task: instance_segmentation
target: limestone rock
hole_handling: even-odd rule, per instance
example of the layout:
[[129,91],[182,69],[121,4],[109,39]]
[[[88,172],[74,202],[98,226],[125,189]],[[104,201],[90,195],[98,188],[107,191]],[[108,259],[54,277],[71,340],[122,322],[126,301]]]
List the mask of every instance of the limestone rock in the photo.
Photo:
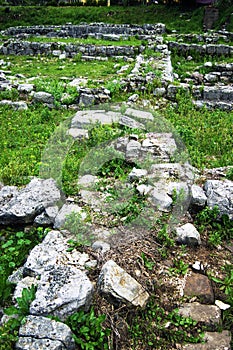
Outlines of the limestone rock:
[[107,112],[103,110],[87,110],[85,111],[78,111],[73,118],[71,124],[71,128],[84,128],[87,126],[89,126],[94,123],[99,122],[102,124],[112,124],[112,122],[117,122],[119,121],[120,113],[116,112],[107,111],[109,112]]
[[183,306],[179,308],[179,314],[185,317],[190,317],[198,322],[203,322],[207,325],[211,326],[220,324],[221,320],[221,311],[217,306],[213,305],[207,305],[201,304],[197,302],[192,302],[194,303],[186,303],[182,305]]
[[222,181],[220,180],[207,180],[204,186],[204,188],[207,198],[207,205],[211,208],[215,207],[216,205],[219,209],[220,213],[220,215],[227,214],[232,221],[233,217],[233,181],[227,180]]
[[28,108],[27,104],[25,103],[27,102],[21,101],[15,101],[1,100],[0,103],[0,105],[7,105],[11,107],[16,110],[27,110]]
[[89,308],[93,292],[93,288],[92,284],[84,272],[81,271],[74,266],[60,265],[52,270],[46,271],[42,274],[37,288],[35,300],[31,303],[30,312],[33,315],[47,315],[51,314],[60,318],[62,321],[82,307]]
[[70,328],[62,322],[58,322],[45,317],[28,315],[25,319],[25,323],[20,327],[19,332],[19,339],[16,345],[16,349],[29,349],[55,349],[53,350],[64,349],[71,350],[75,349],[75,345]]
[[201,243],[200,235],[198,231],[196,229],[191,223],[187,223],[187,224],[180,226],[182,227],[177,227],[176,230],[177,237],[176,238],[177,242],[181,244],[185,244],[193,246],[200,245]]
[[43,103],[49,106],[53,106],[54,104],[54,96],[51,94],[46,92],[42,92],[42,91],[40,92],[35,92],[33,95],[33,102],[36,103]]
[[46,269],[46,271],[52,270],[60,265],[73,265],[77,267],[82,269],[84,265],[89,259],[88,255],[86,253],[82,253],[76,250],[71,251],[67,251],[69,247],[67,241],[72,237],[65,238],[61,232],[53,230],[48,233],[41,244],[36,245],[32,250],[29,255],[24,265],[24,275],[33,276],[42,275]]
[[145,169],[141,169],[133,168],[131,172],[129,173],[128,177],[130,181],[133,181],[138,180],[146,176],[147,174],[147,170]]
[[112,260],[110,260],[103,265],[98,281],[98,289],[99,293],[106,297],[110,302],[118,304],[120,302],[127,303],[131,304],[135,306],[139,306],[143,307],[146,303],[148,301],[149,295],[140,284],[120,267]]
[[33,91],[34,87],[34,85],[32,84],[25,83],[23,84],[19,84],[18,86],[18,90],[21,94],[21,92],[24,93],[29,93]]
[[187,276],[185,283],[184,290],[184,295],[191,296],[191,297],[195,296],[199,298],[202,303],[211,304],[214,302],[214,295],[210,280],[209,281],[208,277],[202,274],[192,272],[191,274]]
[[13,196],[8,202],[4,202],[3,206],[0,209],[0,225],[12,225],[19,224],[32,223],[35,217],[40,214],[48,207],[55,204],[61,200],[61,193],[53,179],[46,179],[46,180],[34,178],[27,186],[21,189],[16,193]]
[[223,332],[206,332],[204,338],[205,343],[197,344],[188,344],[183,346],[181,350],[231,350],[231,336],[229,331],[225,330],[221,331]]
[[164,188],[164,184],[163,183],[159,183],[150,193],[149,196],[149,200],[155,205],[157,209],[161,211],[166,212],[170,211],[172,206],[173,201],[171,197],[167,194],[167,190]]
[[99,252],[103,254],[110,250],[111,248],[110,244],[106,242],[102,241],[95,241],[92,245],[92,249]]
[[75,213],[80,214],[83,219],[87,216],[77,204],[69,203],[65,203],[60,210],[57,215],[55,219],[54,226],[54,228],[60,228],[64,227],[67,217],[68,216],[72,213]]
[[47,338],[45,339],[37,339],[30,337],[19,337],[19,338],[15,346],[15,349],[18,350],[48,350],[46,349],[53,350],[64,350],[68,349],[62,344],[62,342],[55,340],[51,340]]
[[200,186],[196,185],[192,185],[191,190],[191,205],[199,208],[203,208],[206,204],[207,198],[204,191]]

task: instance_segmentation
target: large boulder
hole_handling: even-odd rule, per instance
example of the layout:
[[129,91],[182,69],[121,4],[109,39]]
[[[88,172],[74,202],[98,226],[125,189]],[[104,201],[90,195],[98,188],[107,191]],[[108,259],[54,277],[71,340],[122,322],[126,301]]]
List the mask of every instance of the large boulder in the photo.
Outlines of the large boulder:
[[[4,186],[0,192],[0,225],[14,225],[32,223],[37,215],[41,214],[46,208],[52,206],[61,201],[62,197],[61,193],[53,179],[42,179],[34,178],[27,186],[17,191],[13,188],[9,189],[6,191]],[[6,195],[6,193],[10,193],[11,191],[11,195]]]

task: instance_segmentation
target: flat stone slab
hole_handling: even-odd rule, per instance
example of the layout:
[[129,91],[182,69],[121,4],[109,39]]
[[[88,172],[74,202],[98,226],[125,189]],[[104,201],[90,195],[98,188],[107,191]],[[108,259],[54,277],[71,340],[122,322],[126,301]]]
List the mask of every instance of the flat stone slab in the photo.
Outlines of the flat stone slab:
[[221,311],[219,307],[215,305],[209,305],[201,304],[197,302],[192,302],[194,303],[187,303],[183,304],[181,308],[179,308],[179,314],[185,317],[190,317],[198,322],[203,322],[207,325],[215,325],[220,323],[221,319]]
[[182,347],[182,350],[231,350],[231,335],[229,331],[225,330],[219,333],[217,332],[206,332],[204,338],[205,343],[195,344],[187,344]]
[[94,124],[98,122],[102,124],[111,124],[114,122],[118,122],[121,115],[119,112],[114,112],[110,111],[106,112],[105,110],[89,110],[87,111],[78,111],[73,118],[71,124],[71,128],[85,128],[90,125]]

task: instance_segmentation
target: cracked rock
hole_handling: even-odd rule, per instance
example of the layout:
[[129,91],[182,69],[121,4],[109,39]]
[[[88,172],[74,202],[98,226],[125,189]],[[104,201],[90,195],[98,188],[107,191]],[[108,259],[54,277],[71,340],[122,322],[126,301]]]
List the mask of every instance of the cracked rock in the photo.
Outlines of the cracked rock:
[[74,341],[72,337],[72,333],[69,327],[61,322],[58,322],[45,317],[30,315],[26,317],[25,322],[19,329],[19,339],[16,345],[16,349],[21,350],[47,349],[60,350],[66,349],[67,350],[71,350],[75,349],[75,345]]

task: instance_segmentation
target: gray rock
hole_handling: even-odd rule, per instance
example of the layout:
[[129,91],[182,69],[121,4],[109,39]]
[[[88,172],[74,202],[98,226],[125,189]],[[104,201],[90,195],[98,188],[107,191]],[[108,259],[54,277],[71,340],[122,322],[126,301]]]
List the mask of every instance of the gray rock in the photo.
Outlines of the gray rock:
[[0,203],[2,207],[5,203],[7,203],[11,199],[17,195],[19,191],[17,187],[15,186],[3,186],[0,191]]
[[54,228],[61,228],[65,225],[67,217],[68,216],[73,213],[75,213],[80,214],[83,219],[85,219],[86,215],[82,210],[82,209],[79,205],[70,203],[72,204],[67,203],[69,204],[64,204],[58,213],[55,219],[54,226]]
[[184,303],[179,309],[179,314],[185,317],[190,317],[198,322],[203,322],[207,325],[211,326],[220,324],[221,320],[221,311],[217,306],[213,305],[209,305],[201,304],[197,302],[192,302],[194,303]]
[[219,209],[220,213],[220,215],[227,214],[232,221],[233,217],[233,181],[227,180],[207,180],[204,186],[205,193],[207,197],[207,204],[210,208],[214,208],[216,205]]
[[92,245],[92,249],[99,252],[103,254],[110,250],[111,248],[110,244],[106,242],[102,241],[95,241]]
[[207,199],[207,198],[204,191],[201,186],[196,185],[192,185],[191,190],[191,206],[193,206],[202,208],[206,205]]
[[116,112],[109,111],[107,112],[103,110],[87,110],[85,111],[78,111],[73,118],[71,123],[71,127],[74,128],[84,128],[91,125],[97,123],[95,122],[99,122],[102,124],[111,124],[114,122],[118,122],[120,117],[120,113]]
[[198,231],[196,229],[191,223],[187,223],[187,224],[180,226],[182,227],[177,227],[176,230],[177,237],[176,238],[177,242],[181,244],[185,244],[193,246],[200,245],[201,243],[200,235]]
[[133,102],[133,103],[137,101],[139,97],[139,95],[138,94],[134,94],[132,95],[128,98],[128,102]]
[[89,106],[93,106],[95,103],[95,96],[90,93],[90,94],[85,93],[81,93],[79,99],[79,105],[81,106],[85,106],[85,107]]
[[[65,323],[55,321],[45,317],[28,315],[25,319],[24,324],[20,326],[19,333],[19,341],[17,345],[16,344],[16,349],[29,349],[29,347],[22,347],[28,337],[35,341],[36,340],[49,340],[53,342],[50,344],[56,345],[53,343],[55,341],[59,347],[49,347],[49,349],[60,349],[58,348],[64,349],[68,349],[72,350],[75,349],[75,343],[72,337],[72,333],[69,327]],[[30,349],[36,349],[35,343],[33,341]],[[37,349],[46,349],[46,346]],[[47,343],[47,349],[48,347],[48,341]]]
[[78,184],[80,187],[81,188],[85,188],[85,189],[89,188],[93,188],[93,187],[98,181],[99,180],[97,176],[92,175],[88,174],[87,174],[83,176],[81,176],[78,180]]
[[152,114],[152,113],[145,111],[138,110],[131,108],[127,108],[125,112],[125,116],[126,115],[130,117],[143,120],[152,121],[154,120],[154,118]]
[[35,92],[33,95],[33,102],[38,103],[43,103],[50,106],[50,105],[54,105],[54,96],[52,94],[44,92]]
[[138,180],[146,176],[148,172],[147,171],[146,169],[141,169],[133,168],[131,172],[129,173],[128,178],[131,182],[132,181]]
[[18,87],[18,91],[21,93],[29,93],[33,91],[34,90],[34,86],[33,84],[29,84],[25,83],[26,84],[19,84]]
[[131,128],[144,129],[144,125],[143,124],[136,121],[134,119],[127,116],[121,116],[120,121],[119,119],[119,124],[126,126]]
[[84,129],[76,128],[70,128],[67,133],[75,139],[83,139],[83,138],[87,139],[88,137],[88,130]]
[[46,179],[46,180],[34,178],[27,186],[20,190],[7,202],[1,207],[0,212],[0,225],[9,225],[30,223],[33,222],[34,218],[43,212],[45,208],[55,204],[61,200],[61,193],[53,179]]
[[15,346],[15,349],[18,350],[48,350],[46,349],[53,350],[67,350],[67,349],[62,343],[62,342],[54,340],[51,340],[47,338],[45,339],[37,339],[30,337],[19,337],[19,338]]
[[99,293],[106,297],[110,302],[118,304],[120,302],[127,303],[135,306],[139,306],[143,307],[149,299],[149,295],[140,284],[120,267],[112,260],[110,260],[104,264],[101,270],[98,281],[98,289]]
[[28,108],[27,104],[25,104],[27,103],[23,101],[19,101],[13,102],[15,101],[2,100],[1,102],[0,100],[0,104],[3,105],[7,105],[11,107],[16,110],[27,110]]
[[89,309],[93,292],[93,286],[85,273],[73,266],[62,265],[58,266],[50,271],[46,271],[42,274],[37,288],[35,300],[31,303],[30,312],[33,315],[47,315],[51,314],[60,318],[62,321],[82,307]]
[[153,92],[153,95],[159,97],[163,97],[166,93],[166,89],[164,88],[155,88]]
[[[38,280],[34,277],[28,276],[21,279],[17,282],[17,285],[14,291],[13,299],[17,300],[15,299],[22,297],[22,293],[23,289],[27,289],[32,287],[33,285],[36,286],[38,285]],[[24,267],[23,270],[24,272]]]
[[126,158],[128,161],[137,160],[139,156],[141,148],[141,146],[140,142],[134,140],[130,140],[127,145],[126,148]]
[[82,253],[76,250],[71,251],[67,251],[69,247],[68,240],[72,237],[65,238],[61,232],[53,230],[48,233],[41,244],[36,245],[32,250],[29,255],[24,265],[24,275],[26,274],[34,276],[42,275],[44,271],[52,270],[57,267],[61,265],[73,265],[81,269],[89,259],[88,255],[86,253]]
[[185,350],[230,350],[232,349],[231,344],[231,335],[229,331],[225,330],[221,331],[223,332],[205,332],[204,339],[205,343],[197,344],[191,344],[183,345],[182,349]]
[[149,199],[153,205],[154,204],[156,206],[157,210],[164,212],[167,212],[171,210],[173,201],[171,197],[167,193],[167,189],[164,188],[164,183],[158,183],[156,187],[151,191],[149,195]]

